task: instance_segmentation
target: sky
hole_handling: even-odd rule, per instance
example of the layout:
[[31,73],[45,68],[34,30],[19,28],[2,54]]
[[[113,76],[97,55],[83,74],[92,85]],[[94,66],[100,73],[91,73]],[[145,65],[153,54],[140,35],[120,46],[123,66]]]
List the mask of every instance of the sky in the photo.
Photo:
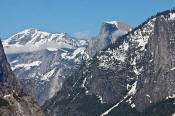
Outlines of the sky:
[[148,18],[153,15],[157,13],[165,10],[169,10],[175,7],[175,0],[0,0],[0,38],[2,39],[7,38],[17,33],[29,28],[35,28],[39,30],[54,33],[59,32],[57,33],[65,32],[75,37],[80,38],[89,38],[93,36],[97,35],[100,29],[102,22],[107,21],[113,21],[115,20],[127,23],[134,27],[135,27],[143,22]]

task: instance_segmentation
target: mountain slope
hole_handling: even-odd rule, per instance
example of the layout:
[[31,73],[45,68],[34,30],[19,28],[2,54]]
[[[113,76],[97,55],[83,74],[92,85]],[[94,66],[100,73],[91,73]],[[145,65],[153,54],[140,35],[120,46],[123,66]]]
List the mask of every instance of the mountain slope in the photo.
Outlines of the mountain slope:
[[62,89],[51,99],[46,102],[43,106],[43,109],[46,115],[50,116],[54,115],[55,116],[100,116],[113,116],[117,115],[122,116],[146,116],[150,115],[165,116],[171,116],[175,111],[174,98],[175,90],[174,92],[175,59],[175,46],[174,48],[175,40],[175,10],[171,10],[160,13],[150,18],[132,31],[116,40],[115,44],[112,44],[102,51],[98,52],[94,57],[83,64],[80,69],[69,78],[65,82]]
[[103,22],[101,28],[100,32],[99,33],[96,37],[91,38],[89,42],[88,53],[91,57],[95,55],[95,53],[103,49],[110,44],[115,42],[117,38],[118,38],[123,35],[132,30],[132,27],[128,24],[122,22],[116,21],[112,21],[110,22]]
[[[7,53],[7,57],[11,65],[14,72],[19,78],[23,86],[25,92],[31,95],[36,98],[41,106],[45,101],[53,96],[56,92],[60,90],[65,79],[71,75],[74,71],[78,69],[82,61],[89,59],[88,58],[92,51],[94,55],[97,51],[102,49],[116,39],[113,35],[119,36],[128,31],[132,28],[127,24],[116,21],[111,22],[104,22],[100,32],[96,39],[90,40],[90,43],[93,41],[93,44],[90,44],[88,40],[79,40],[69,36],[67,33],[53,33],[43,32],[36,29],[28,29],[16,34],[13,36],[3,41],[3,44],[5,48],[5,52]],[[98,38],[103,36],[105,36],[104,38]],[[97,49],[93,48],[99,46]],[[92,48],[88,48],[89,45]],[[113,32],[110,30],[113,29]],[[91,52],[87,52],[90,50]]]
[[44,116],[44,115],[41,110],[37,104],[37,103],[33,98],[29,96],[24,93],[23,92],[21,85],[19,81],[13,73],[8,62],[7,61],[3,48],[1,41],[0,42],[0,80],[0,115],[3,116],[32,116],[30,115],[37,116]]
[[78,68],[82,61],[88,58],[86,50],[88,43],[86,40],[78,40],[69,36],[68,34],[64,33],[60,33],[51,34],[53,33],[44,32],[34,29],[28,29],[13,36],[5,40],[3,40],[3,44],[9,61],[15,74],[18,76],[23,86],[25,92],[31,95],[36,98],[39,104],[43,104],[45,100],[49,99],[60,89],[65,78],[70,76],[72,72],[73,72]]

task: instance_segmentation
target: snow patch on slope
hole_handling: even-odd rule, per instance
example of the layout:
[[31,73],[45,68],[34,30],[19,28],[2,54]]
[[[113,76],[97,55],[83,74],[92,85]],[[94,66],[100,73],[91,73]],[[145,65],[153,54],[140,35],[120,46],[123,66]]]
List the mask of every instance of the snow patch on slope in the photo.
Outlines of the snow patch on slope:
[[68,56],[65,58],[69,59],[73,59],[79,54],[83,54],[85,51],[85,47],[81,47],[77,49],[76,49],[71,56]]
[[98,98],[101,104],[107,103],[103,100],[102,96],[98,95],[96,95]]
[[57,51],[59,49],[51,48],[46,48],[50,51]]
[[82,88],[86,88],[85,85],[87,79],[86,77],[83,81],[82,85],[81,86]]
[[15,63],[19,62],[19,60],[15,60],[11,62],[11,64],[15,64]]
[[2,96],[6,99],[6,98],[10,98],[12,96],[10,94]]
[[170,12],[169,17],[170,15],[169,20],[175,20],[175,13],[171,13]]
[[174,114],[171,115],[174,116],[175,116],[175,112]]
[[[83,58],[86,57],[86,59],[89,58],[88,53],[87,55],[86,48],[84,47],[80,47],[76,49],[71,53],[65,52],[61,54],[61,57],[64,59],[74,60],[76,62],[80,62],[82,58]],[[81,58],[77,56],[81,56],[83,57]]]
[[55,72],[55,68],[53,69],[42,76],[41,80],[49,81],[49,79]]
[[173,67],[170,69],[171,71],[175,70],[175,67]]
[[125,62],[126,56],[127,58],[126,53],[129,47],[129,44],[125,42],[116,49],[112,49],[108,48],[108,51],[107,49],[106,54],[99,56],[97,56],[97,57],[99,61],[99,67],[104,68],[108,68],[112,65],[114,65],[112,64],[116,61],[123,62]]
[[175,94],[171,95],[165,98],[167,99],[171,98],[175,98]]
[[[131,46],[134,46],[136,48],[140,48],[134,52],[136,56],[135,56],[130,63],[132,66],[133,64],[133,71],[136,75],[136,80],[134,84],[130,86],[131,85],[127,84],[127,89],[131,88],[124,98],[119,102],[108,110],[99,116],[104,116],[108,114],[115,108],[119,106],[120,104],[121,103],[126,100],[131,106],[132,109],[133,107],[134,109],[135,105],[132,101],[133,96],[136,94],[137,89],[136,89],[138,77],[140,74],[143,68],[142,66],[139,70],[136,66],[137,64],[137,62],[136,61],[140,59],[140,58],[143,54],[143,52],[141,52],[146,50],[145,47],[148,42],[149,37],[153,34],[154,30],[154,26],[155,18],[150,20],[149,19],[148,23],[143,26],[143,30],[139,29],[135,30],[134,33],[132,33],[129,35],[127,37],[130,43],[130,44],[128,42],[124,41],[124,43],[120,45],[119,46],[116,50],[115,48],[112,52],[109,48],[106,52],[107,53],[115,53],[111,55],[115,56],[116,52],[120,54],[117,54],[117,58],[119,56],[123,56],[123,59],[116,58],[117,61],[124,62],[127,56],[126,53],[131,44]],[[102,59],[101,57],[99,58],[98,56],[99,61],[103,63],[103,67],[104,65],[106,68],[110,67],[110,63],[106,62],[103,62],[104,58],[105,58],[109,60],[111,61],[112,60],[107,58],[109,58],[111,57],[110,54],[107,55],[109,56],[102,55]],[[119,49],[121,48],[122,50]]]
[[12,66],[12,70],[16,70],[18,68],[26,68],[24,69],[28,70],[32,67],[36,66],[40,66],[41,62],[42,61],[36,61],[26,64],[18,64],[13,67]]

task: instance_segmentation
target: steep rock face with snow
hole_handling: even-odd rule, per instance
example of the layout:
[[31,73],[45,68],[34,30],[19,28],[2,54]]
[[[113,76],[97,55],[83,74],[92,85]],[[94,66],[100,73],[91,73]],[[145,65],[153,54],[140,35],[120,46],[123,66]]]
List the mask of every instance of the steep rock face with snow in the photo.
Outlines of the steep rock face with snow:
[[43,112],[42,112],[37,103],[33,98],[29,96],[24,93],[23,92],[21,85],[19,81],[15,75],[13,73],[8,62],[7,61],[3,48],[1,41],[0,42],[0,116],[38,116],[44,116]]
[[[141,62],[145,62],[145,65],[143,65],[144,72],[139,75],[138,88],[140,88],[135,97],[136,101],[136,108],[141,111],[153,103],[155,103],[166,98],[166,97],[171,96],[175,93],[175,85],[174,87],[175,79],[175,29],[175,20],[174,16],[173,18],[171,17],[175,15],[175,13],[169,13],[171,14],[163,15],[157,17],[154,23],[154,28],[153,33],[149,38],[147,46],[147,50],[145,56],[146,59],[141,61]],[[142,101],[142,104],[139,102]]]
[[101,28],[100,32],[99,33],[96,37],[91,38],[89,42],[88,53],[91,57],[95,55],[95,53],[103,49],[110,44],[115,42],[117,38],[123,35],[132,30],[132,27],[128,24],[122,22],[116,21],[113,21],[109,22],[103,22]]
[[44,32],[34,29],[28,29],[13,36],[3,41],[4,48],[6,53],[7,53],[7,57],[15,74],[17,75],[21,82],[23,86],[24,91],[35,98],[36,98],[40,105],[44,103],[44,101],[52,97],[62,86],[63,81],[72,74],[75,70],[77,70],[82,61],[88,58],[86,51],[88,44],[87,40],[78,40],[69,36],[67,33],[59,33],[51,34],[53,33]]
[[127,34],[117,39],[115,43],[112,44],[102,51],[98,52],[94,57],[83,64],[78,71],[65,81],[61,90],[51,99],[46,102],[42,107],[46,115],[51,116],[113,116],[117,115],[122,116],[170,116],[175,113],[175,91],[174,87],[175,77],[175,9],[170,11],[166,11],[153,16]]

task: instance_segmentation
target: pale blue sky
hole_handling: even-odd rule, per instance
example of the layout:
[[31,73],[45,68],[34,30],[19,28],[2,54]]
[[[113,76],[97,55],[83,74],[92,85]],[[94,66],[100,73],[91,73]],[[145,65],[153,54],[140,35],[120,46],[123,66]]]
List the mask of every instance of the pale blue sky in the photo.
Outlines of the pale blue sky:
[[134,27],[141,23],[151,16],[158,12],[166,10],[171,9],[175,6],[175,0],[0,0],[0,38],[6,38],[12,35],[25,29],[32,28],[36,28],[40,30],[54,33],[57,32],[66,32],[72,35],[76,35],[88,37],[88,38],[96,35],[99,31],[102,21],[110,21],[117,20],[128,23]]

